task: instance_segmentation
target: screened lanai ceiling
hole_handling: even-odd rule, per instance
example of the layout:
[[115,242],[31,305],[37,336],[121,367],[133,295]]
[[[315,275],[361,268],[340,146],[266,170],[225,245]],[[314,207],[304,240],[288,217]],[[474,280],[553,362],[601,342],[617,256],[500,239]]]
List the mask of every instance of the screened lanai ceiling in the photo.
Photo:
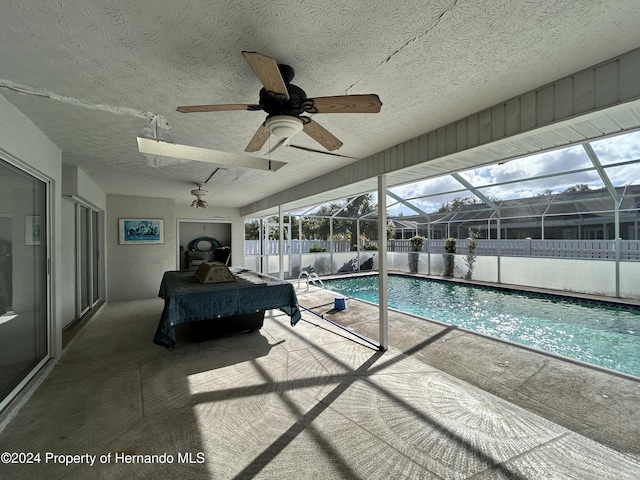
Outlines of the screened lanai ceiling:
[[[193,183],[207,181],[209,206],[241,208],[241,215],[258,215],[276,211],[280,203],[291,209],[372,190],[388,155],[396,159],[387,177],[392,186],[634,128],[640,124],[635,86],[615,78],[638,77],[638,55],[627,55],[640,47],[637,27],[640,14],[636,0],[571,0],[555,2],[447,0],[289,2],[280,0],[189,1],[159,0],[13,0],[0,4],[0,95],[22,112],[61,149],[64,165],[78,166],[108,194],[174,198],[177,205],[190,205]],[[295,81],[310,97],[377,93],[383,104],[379,114],[317,114],[312,118],[343,142],[336,156],[286,147],[268,153],[275,144],[267,142],[261,151],[249,154],[243,150],[265,118],[264,112],[236,111],[183,114],[175,110],[182,105],[257,102],[261,84],[240,52],[244,50],[262,53],[295,68]],[[203,162],[139,153],[136,139],[156,117],[161,119],[174,143],[286,164],[276,171],[257,170],[223,162]],[[444,156],[417,151],[424,135],[445,130],[446,139],[463,121],[470,136],[451,151],[444,140]],[[512,121],[502,126],[493,120],[490,135],[485,138],[486,115],[509,119],[516,98],[521,108],[522,135],[512,135]],[[290,143],[301,147],[322,150],[309,136],[299,134]],[[590,98],[582,89],[590,82],[618,87],[594,90]],[[548,98],[571,99],[548,110]],[[436,140],[427,142],[440,152]],[[537,116],[529,125],[528,112]],[[536,97],[532,110],[527,101]],[[475,144],[473,128],[480,134]]]

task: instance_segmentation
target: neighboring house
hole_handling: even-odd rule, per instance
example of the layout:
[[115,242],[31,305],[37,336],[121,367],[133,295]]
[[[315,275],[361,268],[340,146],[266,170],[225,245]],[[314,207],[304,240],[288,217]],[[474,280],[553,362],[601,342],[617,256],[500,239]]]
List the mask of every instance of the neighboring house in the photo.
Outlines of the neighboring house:
[[[501,239],[553,239],[608,240],[615,238],[615,203],[606,189],[600,189],[581,192],[551,194],[499,202]],[[483,239],[497,239],[497,224],[498,214],[485,204],[477,203],[464,205],[455,212],[434,213],[428,217],[422,216],[407,216],[392,219],[396,227],[395,239],[406,239],[417,234],[432,239],[441,239],[451,237],[462,239],[467,237],[469,228],[478,231]],[[619,207],[620,235],[623,240],[640,240],[640,185],[629,185],[615,189],[621,200]]]

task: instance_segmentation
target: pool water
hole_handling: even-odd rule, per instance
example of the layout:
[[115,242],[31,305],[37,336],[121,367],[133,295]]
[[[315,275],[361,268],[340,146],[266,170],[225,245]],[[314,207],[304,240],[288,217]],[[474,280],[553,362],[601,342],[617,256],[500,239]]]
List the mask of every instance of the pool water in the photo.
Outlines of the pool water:
[[[557,297],[457,284],[448,282],[395,275],[389,275],[388,280],[388,301],[389,307],[437,321],[568,357],[640,377],[640,308],[611,306],[603,303],[572,301]],[[324,281],[325,287],[342,294],[378,304],[378,276],[366,276]]]

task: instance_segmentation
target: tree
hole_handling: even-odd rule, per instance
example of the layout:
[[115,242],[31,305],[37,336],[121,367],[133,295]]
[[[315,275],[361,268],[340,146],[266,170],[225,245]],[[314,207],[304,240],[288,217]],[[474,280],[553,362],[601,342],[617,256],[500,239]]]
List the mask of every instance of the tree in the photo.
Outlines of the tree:
[[570,193],[583,192],[590,191],[590,188],[588,184],[578,184],[574,185],[567,188],[561,193]]
[[441,213],[454,212],[460,209],[465,205],[473,205],[481,202],[477,198],[473,197],[457,197],[452,200],[444,203],[443,203],[437,213]]
[[[245,220],[245,240],[258,240],[260,237],[260,220],[256,219]],[[288,239],[288,229],[285,224],[291,221],[291,239],[297,239],[299,230],[297,219],[293,217],[284,216],[285,227],[284,232],[285,239]],[[278,217],[273,216],[268,218],[269,227],[268,238],[272,240],[278,240],[279,236]]]
[[[377,205],[373,202],[373,198],[371,194],[365,194],[357,197],[338,202],[331,203],[330,205],[321,207],[318,211],[316,215],[323,215],[326,217],[330,217],[337,214],[333,219],[333,229],[334,237],[337,237],[350,240],[352,244],[352,248],[357,248],[357,219],[376,211]],[[366,221],[360,221],[360,233],[363,238],[368,239],[376,236],[377,228],[376,222]],[[326,240],[329,236],[329,226],[330,218],[319,218],[318,232],[321,238]]]
[[255,240],[259,239],[260,221],[256,219],[251,219],[249,220],[245,220],[245,240]]

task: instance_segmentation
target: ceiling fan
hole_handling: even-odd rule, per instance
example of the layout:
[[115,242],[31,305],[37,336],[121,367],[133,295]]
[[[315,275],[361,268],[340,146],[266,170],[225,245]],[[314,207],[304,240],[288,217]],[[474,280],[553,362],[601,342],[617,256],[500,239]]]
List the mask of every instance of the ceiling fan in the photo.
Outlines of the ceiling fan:
[[330,96],[309,98],[301,88],[291,83],[295,74],[294,69],[287,65],[279,64],[272,58],[256,52],[241,51],[244,57],[264,87],[259,91],[259,104],[228,104],[181,106],[176,110],[183,113],[230,111],[234,110],[263,111],[267,113],[267,117],[244,149],[248,152],[255,152],[261,149],[271,134],[282,139],[289,139],[301,130],[329,151],[336,150],[342,146],[342,142],[309,116],[302,114],[343,113],[379,113],[382,104],[377,94]]

